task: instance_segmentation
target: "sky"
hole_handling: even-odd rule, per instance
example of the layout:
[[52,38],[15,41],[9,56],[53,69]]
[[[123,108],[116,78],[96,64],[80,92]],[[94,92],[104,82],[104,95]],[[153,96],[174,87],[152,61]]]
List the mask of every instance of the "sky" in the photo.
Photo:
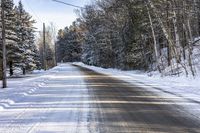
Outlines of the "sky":
[[[43,29],[42,28],[43,22],[47,25],[51,23],[51,22],[55,25],[57,29],[62,29],[67,26],[69,26],[71,25],[73,21],[75,21],[78,16],[77,15],[75,12],[75,8],[76,10],[77,8],[72,7],[62,4],[54,2],[51,0],[21,0],[23,4],[26,11],[30,13],[37,22],[35,25],[36,29],[37,27],[39,31]],[[59,0],[61,1],[69,3],[75,5],[83,7],[84,5],[89,4],[91,0]],[[19,1],[20,0],[14,0],[14,3],[17,5]]]

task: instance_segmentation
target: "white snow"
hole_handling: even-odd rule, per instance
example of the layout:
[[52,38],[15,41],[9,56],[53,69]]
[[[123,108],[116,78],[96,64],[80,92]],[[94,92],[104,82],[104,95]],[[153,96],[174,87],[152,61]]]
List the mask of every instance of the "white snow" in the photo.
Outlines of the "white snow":
[[[0,90],[0,133],[41,132],[67,132],[71,133],[81,131],[81,133],[85,133],[89,132],[87,128],[88,123],[87,118],[89,115],[90,109],[89,107],[91,103],[96,103],[100,102],[105,103],[110,103],[111,101],[90,101],[88,98],[88,90],[84,81],[84,77],[88,75],[83,75],[77,67],[73,67],[69,64],[60,64],[59,66],[47,71],[35,71],[34,74],[23,78],[9,79],[8,82],[9,88]],[[195,117],[200,118],[200,87],[199,89],[200,82],[199,78],[173,77],[161,77],[158,75],[150,76],[146,73],[138,71],[124,71],[113,69],[105,69],[86,65],[82,63],[73,63],[73,64],[85,67],[100,73],[106,74],[146,89],[153,92],[166,99],[168,99],[172,102],[167,102],[163,101],[163,104],[177,105],[180,106],[180,111],[189,113]],[[118,103],[127,101],[112,101]],[[156,102],[151,104],[157,104]],[[129,101],[134,102],[138,101]]]
[[87,96],[88,91],[84,84],[83,78],[78,69],[67,64],[63,64],[48,71],[35,71],[33,75],[29,77],[23,78],[16,78],[8,79],[8,89],[0,89],[0,133],[11,133],[46,132],[65,132],[69,133],[72,132],[76,132],[79,128],[83,129],[80,132],[87,133],[87,118],[89,106]]
[[183,76],[179,77],[173,76],[175,77],[166,76],[168,77],[161,77],[160,74],[151,74],[140,71],[124,71],[116,69],[114,69],[108,68],[110,69],[101,68],[93,66],[86,65],[82,63],[73,63],[73,64],[85,67],[100,73],[102,73],[117,77],[123,80],[123,77],[127,77],[127,76],[132,79],[136,80],[142,84],[144,84],[153,87],[157,87],[162,89],[166,91],[177,93],[183,96],[188,97],[188,94],[192,94],[197,97],[200,95],[200,77],[187,77]]
[[32,74],[33,73],[34,74],[38,74],[45,73],[45,70],[41,69],[43,70],[33,70]]

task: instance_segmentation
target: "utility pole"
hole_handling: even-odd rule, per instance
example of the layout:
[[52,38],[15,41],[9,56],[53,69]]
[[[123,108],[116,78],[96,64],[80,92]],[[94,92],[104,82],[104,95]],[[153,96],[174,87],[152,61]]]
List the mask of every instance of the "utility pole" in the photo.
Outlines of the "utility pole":
[[5,33],[5,27],[4,12],[4,0],[1,0],[1,13],[2,27],[2,60],[3,58],[2,65],[3,63],[2,70],[3,74],[2,75],[2,88],[6,88],[7,86],[6,70],[6,48]]
[[45,23],[43,23],[43,59],[44,67],[43,65],[45,72],[47,70],[47,66],[46,53],[46,43],[45,32],[46,34],[45,27]]
[[55,46],[54,50],[55,48],[55,64],[57,67],[57,44],[54,40],[54,46],[55,44],[54,48]]

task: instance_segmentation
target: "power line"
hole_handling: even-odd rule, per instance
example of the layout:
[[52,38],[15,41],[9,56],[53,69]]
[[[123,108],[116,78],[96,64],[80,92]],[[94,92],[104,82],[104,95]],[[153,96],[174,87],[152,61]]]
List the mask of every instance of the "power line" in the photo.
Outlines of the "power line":
[[26,4],[32,12],[37,19],[42,23],[44,22],[40,19],[40,18],[31,7],[27,1],[28,0],[24,0],[26,1]]
[[84,9],[84,7],[79,6],[68,3],[62,1],[56,0],[51,0],[55,2],[56,2],[70,6],[78,8]]

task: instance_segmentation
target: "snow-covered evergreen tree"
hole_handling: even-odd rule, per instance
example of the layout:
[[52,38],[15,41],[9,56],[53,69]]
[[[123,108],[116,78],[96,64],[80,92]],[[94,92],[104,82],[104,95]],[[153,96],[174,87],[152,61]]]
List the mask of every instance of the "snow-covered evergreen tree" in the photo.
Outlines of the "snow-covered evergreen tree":
[[17,29],[16,22],[17,24],[16,13],[14,9],[14,5],[13,0],[5,0],[4,6],[5,12],[5,20],[6,38],[7,56],[7,61],[9,65],[10,71],[10,75],[13,75],[13,65],[15,65],[21,62],[22,61],[22,57],[21,53],[23,50],[18,44],[19,39],[16,32]]
[[[14,73],[13,71],[14,67],[21,67],[25,69],[32,70],[38,67],[40,63],[39,64],[38,56],[38,52],[37,48],[35,44],[35,40],[34,29],[33,25],[35,22],[32,18],[30,14],[25,11],[21,2],[22,1],[20,1],[18,6],[14,6],[13,0],[4,0],[5,20],[6,39],[7,57],[7,62],[10,69],[10,75],[13,75]],[[0,26],[1,24],[1,20],[0,22]]]
[[17,35],[19,39],[18,44],[23,50],[21,54],[23,59],[23,60],[19,65],[23,68],[23,72],[25,72],[25,68],[27,70],[32,70],[36,68],[37,68],[38,60],[36,60],[38,55],[37,48],[35,45],[35,37],[34,33],[35,27],[34,29],[33,25],[35,22],[32,18],[32,16],[24,10],[23,5],[21,1],[19,1],[19,5],[17,6],[15,10],[16,10],[17,18]]
[[67,26],[64,30],[60,30],[59,32],[59,36],[57,38],[58,40],[56,44],[57,44],[58,61],[71,62],[76,61],[80,61],[81,55],[81,46],[82,40],[81,42],[82,36],[82,35],[78,26],[75,21],[69,28]]

